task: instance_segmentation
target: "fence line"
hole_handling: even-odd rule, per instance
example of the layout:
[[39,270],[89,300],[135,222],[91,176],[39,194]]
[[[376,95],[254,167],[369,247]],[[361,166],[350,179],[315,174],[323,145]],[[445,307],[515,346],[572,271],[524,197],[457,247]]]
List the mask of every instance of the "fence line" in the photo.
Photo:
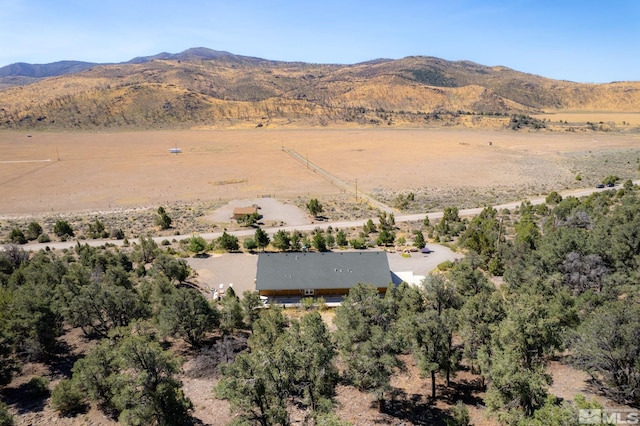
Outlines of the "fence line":
[[335,186],[350,193],[353,193],[355,196],[366,200],[370,205],[387,213],[394,213],[393,209],[385,204],[362,192],[358,192],[356,188],[350,184],[342,180],[325,170],[315,163],[304,157],[291,148],[285,147],[283,145],[282,150],[287,154],[310,169],[317,173],[329,182]]

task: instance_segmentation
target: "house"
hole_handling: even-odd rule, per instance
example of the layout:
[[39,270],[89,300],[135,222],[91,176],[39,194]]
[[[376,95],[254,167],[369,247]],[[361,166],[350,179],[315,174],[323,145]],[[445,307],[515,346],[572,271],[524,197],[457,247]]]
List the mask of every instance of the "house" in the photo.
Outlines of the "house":
[[256,288],[263,297],[321,297],[343,296],[348,294],[350,289],[359,283],[374,285],[380,293],[385,293],[388,285],[392,282],[392,278],[386,253],[381,251],[369,252],[307,252],[285,253],[259,253],[258,258],[256,281]]
[[257,214],[258,212],[258,206],[254,204],[254,205],[246,207],[235,207],[233,210],[233,219],[236,220],[240,219],[245,216],[249,216],[253,214]]

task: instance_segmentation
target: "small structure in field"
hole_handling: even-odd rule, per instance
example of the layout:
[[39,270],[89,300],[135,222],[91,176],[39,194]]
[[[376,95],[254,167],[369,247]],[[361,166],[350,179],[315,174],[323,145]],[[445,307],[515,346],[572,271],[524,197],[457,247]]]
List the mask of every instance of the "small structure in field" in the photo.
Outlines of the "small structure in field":
[[285,297],[331,297],[348,295],[350,289],[360,283],[373,285],[377,288],[379,293],[384,294],[392,281],[392,277],[386,253],[381,251],[371,252],[319,252],[277,253],[259,253],[258,258],[256,288],[261,296],[272,298]]
[[176,147],[177,148],[171,148],[170,147],[169,152],[173,154],[177,154],[182,153],[182,150],[181,149]]
[[235,207],[233,210],[233,214],[232,219],[237,220],[247,216],[256,215],[258,214],[258,210],[259,206],[255,205],[255,204],[250,206],[244,207]]

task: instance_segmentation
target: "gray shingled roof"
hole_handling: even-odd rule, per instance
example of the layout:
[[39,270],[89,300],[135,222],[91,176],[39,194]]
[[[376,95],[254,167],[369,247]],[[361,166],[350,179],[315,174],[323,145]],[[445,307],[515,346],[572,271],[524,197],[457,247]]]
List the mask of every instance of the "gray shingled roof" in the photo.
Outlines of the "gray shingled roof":
[[326,252],[322,253],[310,252],[302,253],[259,253],[257,269],[256,290],[325,289],[339,289],[350,288],[359,283],[373,284],[377,287],[386,287],[392,281],[386,252]]

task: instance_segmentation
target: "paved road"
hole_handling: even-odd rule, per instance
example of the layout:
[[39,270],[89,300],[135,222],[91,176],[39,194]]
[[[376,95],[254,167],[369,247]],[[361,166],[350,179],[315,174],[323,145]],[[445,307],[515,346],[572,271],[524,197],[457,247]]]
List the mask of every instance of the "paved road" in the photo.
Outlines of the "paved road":
[[[362,227],[369,219],[351,220],[353,221],[321,222],[304,225],[269,227],[263,228],[268,234],[273,235],[279,230],[292,231],[312,231],[318,228],[325,230],[330,226],[334,229],[358,227]],[[442,218],[444,212],[432,212],[395,216],[395,223],[421,221],[427,216],[432,222]],[[26,250],[35,251],[48,247],[59,250],[75,246],[78,241],[40,243],[30,243],[20,247]],[[597,192],[615,189],[619,189],[621,185],[615,187],[600,189],[595,188],[565,191],[560,193],[564,197],[569,196],[582,197]],[[99,246],[107,243],[122,246],[123,240],[82,240],[81,243],[93,246]],[[158,244],[164,240],[179,240],[188,239],[192,235],[176,235],[170,236],[152,237]],[[254,236],[256,229],[244,229],[236,231],[231,231],[227,233],[240,237]],[[461,217],[478,215],[484,207],[458,210]],[[523,200],[493,206],[496,210],[507,209],[511,210],[521,205]],[[222,232],[198,234],[207,240],[211,240],[221,236]],[[543,204],[546,197],[528,199],[534,205]],[[374,223],[378,222],[377,217],[372,219]],[[636,180],[633,184],[639,184],[640,180]]]

